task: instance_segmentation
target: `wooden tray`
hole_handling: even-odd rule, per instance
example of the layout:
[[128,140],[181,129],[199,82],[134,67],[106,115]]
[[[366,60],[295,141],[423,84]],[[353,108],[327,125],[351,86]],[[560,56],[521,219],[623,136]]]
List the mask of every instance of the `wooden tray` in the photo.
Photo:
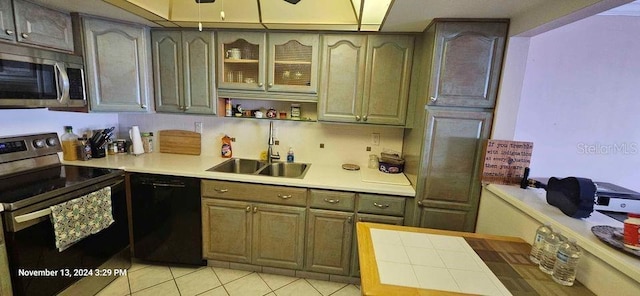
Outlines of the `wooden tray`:
[[159,147],[161,153],[188,154],[187,155],[201,155],[201,134],[194,132],[182,130],[159,130]]

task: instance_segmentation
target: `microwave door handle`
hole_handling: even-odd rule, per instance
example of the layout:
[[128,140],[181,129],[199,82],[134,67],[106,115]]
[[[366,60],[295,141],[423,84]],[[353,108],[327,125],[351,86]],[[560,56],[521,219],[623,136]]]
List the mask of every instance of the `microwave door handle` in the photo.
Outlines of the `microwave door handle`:
[[62,92],[60,96],[59,95],[58,100],[61,103],[66,103],[69,99],[69,93],[70,87],[69,78],[66,72],[66,68],[65,68],[63,63],[61,67],[61,63],[56,63],[55,66],[56,69],[62,79]]

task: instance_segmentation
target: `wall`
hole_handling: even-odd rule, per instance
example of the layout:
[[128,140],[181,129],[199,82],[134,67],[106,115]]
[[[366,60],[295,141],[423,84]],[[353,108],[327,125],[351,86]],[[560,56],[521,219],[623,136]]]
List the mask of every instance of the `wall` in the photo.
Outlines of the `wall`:
[[[389,127],[290,121],[282,121],[274,120],[275,134],[280,143],[276,148],[284,161],[289,147],[294,149],[296,161],[337,165],[344,163],[354,163],[366,168],[369,154],[379,154],[384,147],[402,152],[402,143],[403,129]],[[133,125],[138,125],[142,131],[154,131],[156,152],[158,148],[157,130],[173,129],[194,130],[194,123],[198,121],[203,123],[202,155],[218,156],[220,154],[221,138],[226,134],[237,139],[232,145],[234,157],[253,158],[259,158],[261,151],[266,151],[268,146],[268,135],[269,121],[265,119],[223,118],[212,116],[179,115],[167,114],[150,114],[136,115],[120,113],[119,117],[120,131],[125,132]],[[371,140],[371,133],[380,133],[380,146],[372,146]],[[371,152],[366,151],[367,146],[372,148]],[[322,142],[325,148],[318,148]]]
[[531,38],[514,139],[534,142],[532,161],[532,176],[578,176],[609,182],[640,191],[640,128],[640,101],[637,96],[640,91],[640,60],[637,55],[640,50],[640,18],[616,16],[594,16]]
[[69,125],[73,126],[74,133],[80,135],[88,129],[101,129],[113,126],[118,126],[118,118],[117,114],[107,113],[93,113],[87,114],[83,113],[65,112],[49,111],[46,109],[4,109],[0,111],[0,136],[34,133],[51,132],[57,132],[59,136],[63,134],[65,125]]

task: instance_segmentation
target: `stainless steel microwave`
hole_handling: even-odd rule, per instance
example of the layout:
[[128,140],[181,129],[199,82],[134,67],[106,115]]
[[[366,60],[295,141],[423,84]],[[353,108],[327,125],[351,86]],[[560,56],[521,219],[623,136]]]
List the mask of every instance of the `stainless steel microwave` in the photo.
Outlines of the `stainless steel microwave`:
[[23,47],[7,44],[0,44],[0,108],[66,107],[81,107],[87,105],[86,96],[83,63],[82,57],[74,55],[32,48]]

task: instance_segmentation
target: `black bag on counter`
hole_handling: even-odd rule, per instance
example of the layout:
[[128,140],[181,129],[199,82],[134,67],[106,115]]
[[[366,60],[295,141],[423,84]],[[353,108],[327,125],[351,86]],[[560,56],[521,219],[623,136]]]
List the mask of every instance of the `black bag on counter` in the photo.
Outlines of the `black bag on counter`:
[[586,218],[590,216],[593,211],[596,191],[596,186],[592,180],[585,178],[569,177],[561,179],[555,177],[551,177],[548,182],[546,189],[546,197],[547,203],[560,209],[565,215],[575,218]]

